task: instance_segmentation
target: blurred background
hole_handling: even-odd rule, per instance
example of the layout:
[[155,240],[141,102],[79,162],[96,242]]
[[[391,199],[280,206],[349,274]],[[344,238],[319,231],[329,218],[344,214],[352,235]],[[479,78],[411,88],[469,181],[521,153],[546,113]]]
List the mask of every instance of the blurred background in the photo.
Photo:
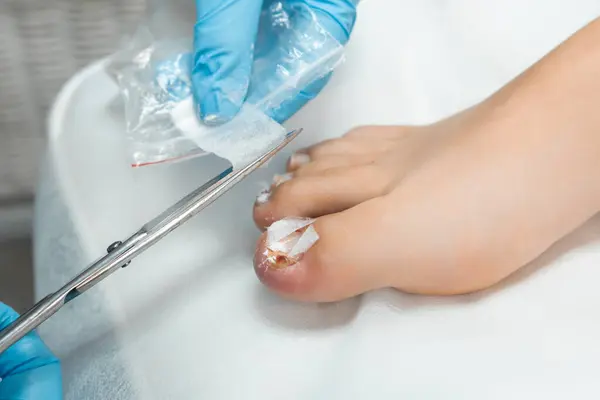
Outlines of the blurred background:
[[24,311],[33,301],[33,285],[31,247],[31,230],[33,215],[33,203],[40,160],[44,157],[46,131],[45,126],[46,115],[62,85],[76,72],[90,62],[111,53],[122,39],[133,29],[144,11],[146,0],[0,0],[0,300],[11,305],[20,312]]

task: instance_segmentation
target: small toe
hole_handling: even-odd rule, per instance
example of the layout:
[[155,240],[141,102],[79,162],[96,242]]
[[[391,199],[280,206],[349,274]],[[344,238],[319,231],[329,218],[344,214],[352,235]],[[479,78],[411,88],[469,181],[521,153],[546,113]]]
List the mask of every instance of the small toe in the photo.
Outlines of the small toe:
[[254,208],[254,219],[257,225],[262,228],[269,226],[273,222],[289,216],[313,218],[346,210],[360,203],[382,195],[386,191],[391,179],[387,176],[377,167],[373,165],[333,169],[322,175],[294,177],[272,188],[270,192],[264,193],[258,198]]
[[340,170],[346,168],[361,166],[370,164],[374,162],[374,156],[370,155],[357,155],[353,156],[334,156],[321,159],[317,161],[307,163],[295,168],[288,169],[288,172],[293,172],[294,176],[297,177],[321,175],[333,170]]
[[347,156],[360,156],[368,154],[375,155],[389,150],[391,139],[380,135],[375,135],[371,138],[362,136],[346,136],[339,138],[326,140],[304,149],[299,150],[297,153],[307,155],[312,162],[326,157],[337,156],[349,157]]

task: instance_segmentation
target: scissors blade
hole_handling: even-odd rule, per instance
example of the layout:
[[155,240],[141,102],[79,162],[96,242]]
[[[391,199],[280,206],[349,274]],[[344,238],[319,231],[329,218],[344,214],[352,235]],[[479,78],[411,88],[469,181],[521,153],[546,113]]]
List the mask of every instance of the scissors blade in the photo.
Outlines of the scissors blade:
[[212,181],[195,190],[183,198],[151,221],[144,225],[144,229],[149,232],[168,226],[170,230],[174,229],[205,208],[254,171],[260,167],[270,159],[300,134],[302,130],[298,129],[287,134],[283,141],[275,146],[246,166],[234,171],[231,167],[224,171]]
[[249,164],[239,170],[227,169],[183,198],[158,216],[146,224],[137,232],[123,242],[116,242],[117,246],[109,246],[109,253],[93,263],[80,274],[56,292],[49,295],[40,301],[6,328],[0,331],[0,354],[57,312],[60,308],[122,267],[128,265],[130,261],[207,207],[238,183],[264,164],[300,134],[301,129],[291,132],[278,144]]

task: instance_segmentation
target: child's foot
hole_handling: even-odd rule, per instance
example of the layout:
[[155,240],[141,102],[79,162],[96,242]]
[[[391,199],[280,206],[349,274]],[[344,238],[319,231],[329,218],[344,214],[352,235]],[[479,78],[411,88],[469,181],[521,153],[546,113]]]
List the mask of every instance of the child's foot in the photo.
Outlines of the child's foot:
[[494,284],[535,258],[556,241],[580,225],[597,211],[600,188],[596,174],[588,173],[597,163],[598,151],[588,152],[567,136],[535,131],[517,130],[523,124],[513,115],[505,118],[496,113],[485,119],[482,111],[472,110],[453,118],[428,127],[367,127],[354,130],[342,138],[321,143],[300,152],[290,159],[287,176],[279,177],[271,192],[260,195],[254,210],[255,222],[263,229],[284,218],[315,218],[314,223],[293,225],[296,221],[278,224],[261,238],[255,258],[256,271],[263,282],[277,292],[296,299],[314,301],[333,301],[383,287],[393,287],[410,292],[429,294],[456,294],[479,290]]

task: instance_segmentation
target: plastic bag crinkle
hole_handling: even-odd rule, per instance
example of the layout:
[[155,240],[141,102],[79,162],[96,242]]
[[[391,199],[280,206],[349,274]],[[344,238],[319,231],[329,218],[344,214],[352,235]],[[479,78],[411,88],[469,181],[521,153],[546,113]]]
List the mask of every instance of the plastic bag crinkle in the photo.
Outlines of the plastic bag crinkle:
[[[247,97],[241,111],[231,122],[215,127],[209,127],[199,121],[192,98],[191,78],[192,60],[192,26],[184,30],[178,19],[159,8],[150,17],[108,62],[107,71],[117,84],[124,107],[127,140],[133,167],[179,160],[210,153],[226,158],[235,166],[243,164],[282,138],[285,132],[283,127],[270,118],[285,101],[293,98],[307,86],[331,72],[343,60],[343,46],[323,29],[308,6],[274,2],[262,11],[257,40],[254,47],[254,59]],[[239,96],[242,87],[227,88],[229,96]],[[278,42],[273,46],[273,37]]]

